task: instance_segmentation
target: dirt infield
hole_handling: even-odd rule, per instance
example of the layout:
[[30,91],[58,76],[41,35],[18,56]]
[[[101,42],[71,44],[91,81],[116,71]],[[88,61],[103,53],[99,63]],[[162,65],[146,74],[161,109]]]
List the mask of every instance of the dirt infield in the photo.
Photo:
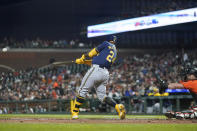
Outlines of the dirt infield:
[[102,124],[106,123],[119,124],[130,124],[128,123],[135,124],[197,124],[197,120],[174,120],[156,119],[127,119],[123,120],[115,119],[80,119],[76,120],[66,119],[48,118],[3,118],[5,119],[0,119],[0,123],[55,123],[53,124],[58,123],[79,123],[83,124],[88,123],[97,123]]

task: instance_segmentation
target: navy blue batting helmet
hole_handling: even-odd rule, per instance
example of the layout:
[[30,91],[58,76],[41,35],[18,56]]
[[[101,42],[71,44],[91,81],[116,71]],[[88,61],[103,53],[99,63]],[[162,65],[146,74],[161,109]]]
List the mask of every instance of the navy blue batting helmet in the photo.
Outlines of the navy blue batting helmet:
[[113,41],[115,43],[117,41],[117,37],[114,35],[110,35],[107,39],[107,41],[110,41],[108,42]]

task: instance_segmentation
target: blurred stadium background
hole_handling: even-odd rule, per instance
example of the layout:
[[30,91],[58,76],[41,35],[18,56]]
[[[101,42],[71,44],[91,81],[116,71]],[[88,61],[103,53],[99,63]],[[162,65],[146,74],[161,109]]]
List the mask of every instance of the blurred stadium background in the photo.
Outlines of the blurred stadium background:
[[[0,0],[0,49],[0,114],[19,113],[69,113],[70,107],[70,101],[75,97],[77,88],[79,88],[81,80],[84,74],[89,67],[84,65],[79,65],[73,64],[60,67],[39,68],[56,61],[73,60],[85,52],[96,46],[105,40],[106,36],[87,38],[87,26],[127,19],[159,14],[174,11],[194,8],[194,17],[196,17],[195,13],[197,5],[197,0],[104,0],[88,0],[84,1],[76,0],[60,0],[56,1],[52,0]],[[125,104],[128,114],[162,114],[169,110],[179,111],[187,108],[193,103],[192,98],[187,90],[168,90],[163,94],[159,94],[155,80],[154,73],[159,74],[161,78],[165,79],[169,82],[176,82],[180,80],[179,70],[185,62],[190,65],[197,65],[197,55],[196,51],[197,39],[197,22],[191,22],[127,32],[116,34],[118,38],[118,42],[117,47],[119,52],[117,61],[111,71],[111,75],[107,90],[107,95],[114,98],[118,101]],[[90,113],[94,112],[99,113],[115,113],[115,110],[99,102],[93,89],[89,94],[85,104],[80,111]]]

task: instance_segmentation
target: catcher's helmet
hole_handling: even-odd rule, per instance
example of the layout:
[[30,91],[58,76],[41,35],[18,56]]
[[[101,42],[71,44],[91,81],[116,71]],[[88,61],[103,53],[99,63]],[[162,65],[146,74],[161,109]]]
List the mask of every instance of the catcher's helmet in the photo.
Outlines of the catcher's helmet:
[[197,67],[186,67],[188,68],[184,68],[183,72],[182,70],[182,75],[195,75],[193,76],[197,77]]
[[117,41],[117,37],[114,35],[110,35],[107,39],[107,41],[110,41],[108,42],[113,41],[115,43]]
[[196,78],[197,76],[197,67],[192,67],[194,68],[190,68],[188,72],[188,74],[193,74]]

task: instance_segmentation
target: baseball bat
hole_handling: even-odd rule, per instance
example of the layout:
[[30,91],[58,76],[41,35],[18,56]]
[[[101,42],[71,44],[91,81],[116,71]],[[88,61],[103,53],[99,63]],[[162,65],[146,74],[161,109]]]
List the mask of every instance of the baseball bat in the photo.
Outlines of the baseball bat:
[[61,66],[74,63],[74,61],[69,60],[69,61],[55,62],[54,63],[45,65],[39,68],[36,69],[41,70],[53,67],[57,66]]
[[74,61],[70,60],[67,61],[57,62],[52,63],[52,65],[56,66],[60,66],[74,63]]

